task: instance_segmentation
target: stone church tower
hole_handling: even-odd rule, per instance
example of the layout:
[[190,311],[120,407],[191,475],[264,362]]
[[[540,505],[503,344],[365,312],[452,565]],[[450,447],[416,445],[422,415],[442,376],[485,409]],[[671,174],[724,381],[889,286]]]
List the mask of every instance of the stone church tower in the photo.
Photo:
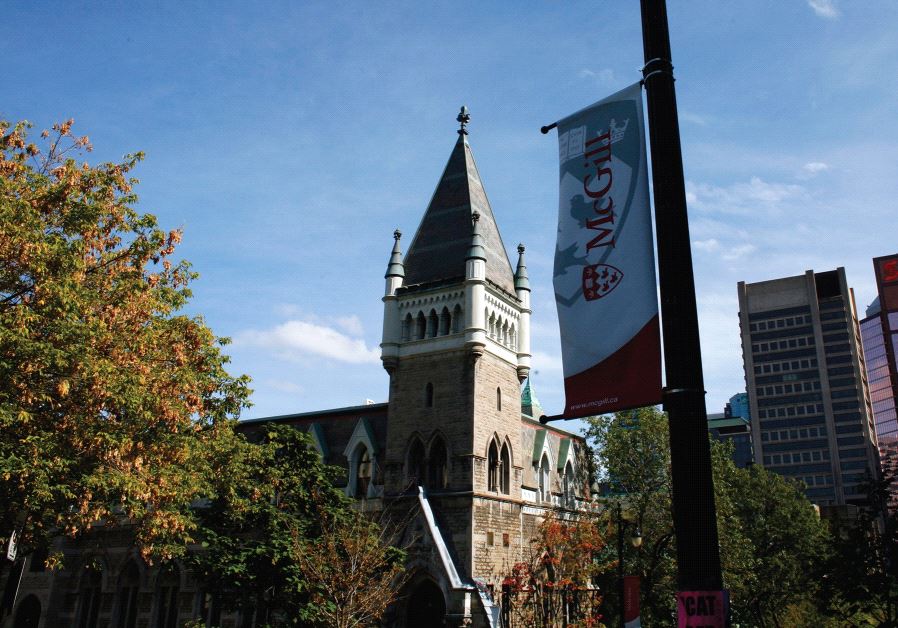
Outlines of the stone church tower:
[[460,134],[422,220],[403,260],[398,232],[386,275],[382,359],[390,378],[386,457],[383,463],[385,499],[406,495],[423,486],[462,578],[481,577],[508,569],[520,551],[522,469],[531,456],[521,448],[521,384],[530,371],[530,289],[523,257],[524,246],[518,246],[519,260],[513,272],[473,157],[465,126],[469,118],[464,107],[459,117]]

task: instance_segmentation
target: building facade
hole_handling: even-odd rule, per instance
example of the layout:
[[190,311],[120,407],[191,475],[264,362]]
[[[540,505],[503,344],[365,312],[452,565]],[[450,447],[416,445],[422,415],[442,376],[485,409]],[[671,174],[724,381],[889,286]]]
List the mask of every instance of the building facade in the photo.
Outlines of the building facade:
[[[866,311],[866,316],[860,323],[872,408],[883,472],[893,476],[898,474],[898,254],[875,258],[873,262],[878,291],[878,296]],[[898,506],[898,495],[892,495],[892,508]]]
[[742,347],[756,461],[773,471],[805,482],[807,497],[821,506],[861,505],[866,501],[863,486],[868,479],[879,475],[879,463],[853,292],[848,288],[843,267],[818,274],[810,270],[803,275],[749,284],[744,282],[738,284]]
[[[459,135],[429,205],[405,256],[397,230],[385,277],[382,361],[390,380],[388,402],[244,421],[247,430],[266,422],[286,423],[307,431],[325,461],[346,470],[340,485],[363,511],[400,513],[409,518],[408,583],[386,619],[387,625],[412,628],[424,626],[498,626],[499,609],[490,593],[526,554],[537,527],[549,511],[575,517],[590,497],[583,439],[538,421],[542,411],[527,378],[530,370],[530,291],[523,246],[519,246],[516,267],[512,268],[469,146],[463,109]],[[29,561],[10,623],[21,614],[36,628],[51,626],[168,628],[199,617],[208,625],[251,628],[259,618],[226,613],[214,594],[197,588],[189,572],[177,566],[161,571],[141,562],[125,538],[105,540],[100,548],[85,542],[60,541],[67,568],[55,573],[32,571]]]

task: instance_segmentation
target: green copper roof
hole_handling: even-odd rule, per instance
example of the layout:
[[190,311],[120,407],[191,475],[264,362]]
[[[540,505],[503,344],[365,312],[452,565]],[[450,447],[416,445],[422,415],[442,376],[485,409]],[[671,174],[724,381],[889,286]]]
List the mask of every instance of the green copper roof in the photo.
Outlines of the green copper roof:
[[531,384],[531,378],[528,377],[522,391],[521,402],[522,412],[527,415],[534,418],[538,418],[544,414],[544,411],[535,393]]
[[510,263],[468,143],[464,134],[460,134],[428,207],[407,252],[405,259],[405,286],[451,280],[463,280],[465,276],[465,261],[472,243],[472,217],[476,211],[480,216],[478,227],[486,262],[486,279],[510,294],[514,294],[514,277]]

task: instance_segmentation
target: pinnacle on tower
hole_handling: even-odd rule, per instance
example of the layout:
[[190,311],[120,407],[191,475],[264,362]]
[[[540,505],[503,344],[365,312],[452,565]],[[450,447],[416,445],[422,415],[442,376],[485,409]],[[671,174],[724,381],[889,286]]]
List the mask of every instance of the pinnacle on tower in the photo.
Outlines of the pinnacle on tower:
[[466,259],[477,259],[486,260],[486,253],[483,244],[483,238],[480,232],[479,223],[480,219],[480,215],[476,210],[472,216],[473,226],[471,238],[471,243],[467,253]]
[[524,256],[525,248],[523,244],[519,244],[517,248],[519,255],[514,281],[515,290],[530,290],[530,286]]
[[385,277],[405,277],[405,271],[400,246],[400,239],[402,235],[401,230],[397,229],[394,232],[394,244]]

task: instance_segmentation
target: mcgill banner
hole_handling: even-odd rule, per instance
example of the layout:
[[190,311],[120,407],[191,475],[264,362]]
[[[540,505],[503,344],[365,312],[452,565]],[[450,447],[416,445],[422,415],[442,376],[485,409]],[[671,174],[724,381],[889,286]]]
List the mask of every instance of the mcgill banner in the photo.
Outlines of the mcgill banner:
[[656,404],[661,401],[661,358],[659,320],[646,160],[641,87],[638,83],[558,122],[560,181],[558,236],[554,264],[554,286],[560,327],[566,400],[565,417],[576,417]]

